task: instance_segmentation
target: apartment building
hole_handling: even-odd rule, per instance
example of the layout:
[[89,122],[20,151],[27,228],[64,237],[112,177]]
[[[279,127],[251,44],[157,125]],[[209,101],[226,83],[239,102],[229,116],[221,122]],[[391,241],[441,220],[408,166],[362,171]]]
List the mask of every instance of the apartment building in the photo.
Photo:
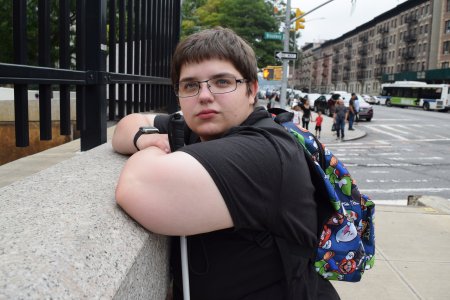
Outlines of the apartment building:
[[345,90],[368,94],[379,94],[381,82],[398,80],[402,74],[408,74],[407,80],[425,80],[429,70],[438,69],[446,69],[449,78],[440,78],[450,83],[450,48],[450,0],[409,0],[373,19],[336,39],[317,44],[306,44],[302,49],[299,67],[295,72],[293,85],[303,90],[323,93],[333,90]]

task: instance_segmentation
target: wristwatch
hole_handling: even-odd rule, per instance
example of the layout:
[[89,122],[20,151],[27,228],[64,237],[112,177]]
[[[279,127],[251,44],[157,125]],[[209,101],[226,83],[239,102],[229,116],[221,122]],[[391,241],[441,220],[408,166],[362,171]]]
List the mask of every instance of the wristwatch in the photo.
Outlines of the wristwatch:
[[140,127],[138,131],[136,133],[133,140],[133,143],[137,150],[140,151],[140,150],[137,145],[137,142],[139,138],[142,134],[152,134],[159,133],[159,131],[156,127],[150,126],[146,126],[144,127]]

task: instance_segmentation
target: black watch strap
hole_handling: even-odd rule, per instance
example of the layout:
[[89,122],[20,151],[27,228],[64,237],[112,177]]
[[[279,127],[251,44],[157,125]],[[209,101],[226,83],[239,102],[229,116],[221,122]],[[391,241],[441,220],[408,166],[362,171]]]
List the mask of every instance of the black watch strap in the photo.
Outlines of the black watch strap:
[[159,133],[159,131],[156,127],[150,126],[143,126],[145,127],[140,127],[138,131],[136,133],[133,140],[133,143],[137,150],[140,151],[140,150],[137,145],[137,142],[139,138],[142,134],[150,134]]
[[139,138],[143,133],[140,128],[136,133],[133,140],[133,143],[135,147],[139,152],[140,150],[137,145],[137,142]]

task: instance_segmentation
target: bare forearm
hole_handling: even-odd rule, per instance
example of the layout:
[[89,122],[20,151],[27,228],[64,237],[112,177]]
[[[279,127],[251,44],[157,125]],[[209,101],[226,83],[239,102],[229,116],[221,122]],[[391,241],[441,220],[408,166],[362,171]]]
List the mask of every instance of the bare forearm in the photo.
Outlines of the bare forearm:
[[119,121],[115,129],[112,139],[112,145],[114,150],[120,153],[125,154],[134,154],[137,150],[133,143],[134,136],[138,130],[142,126],[153,126],[154,115],[134,114],[130,114]]

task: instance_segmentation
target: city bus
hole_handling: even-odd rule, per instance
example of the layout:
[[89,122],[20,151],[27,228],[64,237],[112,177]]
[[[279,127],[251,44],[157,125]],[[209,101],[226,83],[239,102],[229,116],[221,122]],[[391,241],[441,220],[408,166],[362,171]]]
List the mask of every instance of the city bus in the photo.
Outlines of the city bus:
[[381,95],[385,100],[386,106],[413,107],[419,107],[425,110],[440,110],[447,111],[450,107],[450,92],[448,84],[428,84],[424,82],[412,81],[397,81],[395,82],[382,84],[382,91]]

